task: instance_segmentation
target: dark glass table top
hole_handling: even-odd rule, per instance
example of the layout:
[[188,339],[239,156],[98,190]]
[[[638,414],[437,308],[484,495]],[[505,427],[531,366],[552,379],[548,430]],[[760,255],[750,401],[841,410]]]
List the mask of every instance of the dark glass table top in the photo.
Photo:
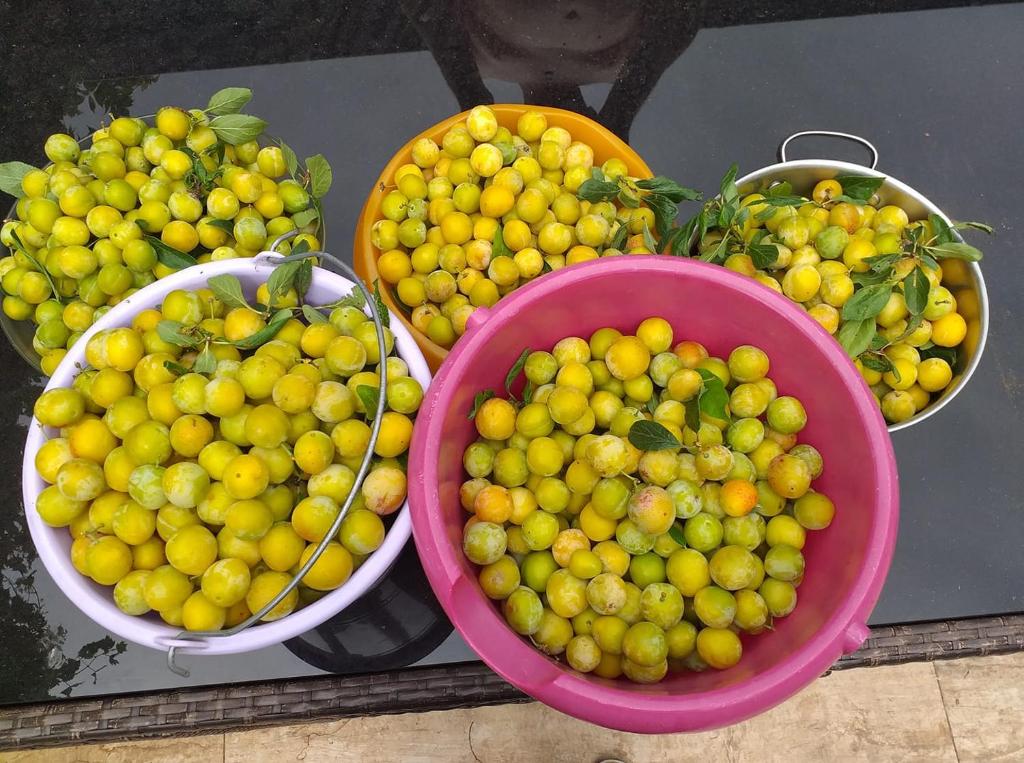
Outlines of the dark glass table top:
[[[219,87],[244,84],[256,92],[249,111],[262,117],[303,156],[322,151],[333,165],[335,183],[325,202],[331,251],[347,256],[363,198],[390,155],[413,134],[458,110],[483,102],[525,101],[561,106],[592,115],[630,141],[655,171],[710,192],[733,161],[745,172],[773,162],[779,140],[800,129],[821,128],[862,134],[880,148],[880,169],[922,191],[953,217],[986,221],[997,229],[983,264],[991,303],[991,332],[984,358],[970,385],[939,415],[894,436],[902,487],[900,534],[895,559],[872,622],[882,624],[999,614],[1024,610],[1020,584],[1024,481],[1024,348],[1016,325],[1024,321],[1024,243],[1016,191],[1024,150],[1018,131],[1024,115],[1023,4],[964,7],[948,2],[729,3],[673,2],[548,2],[254,3],[229,0],[219,6],[154,11],[150,4],[121,4],[116,15],[98,3],[40,2],[0,20],[6,55],[0,74],[4,111],[0,158],[38,164],[44,137],[62,126],[81,136],[111,112],[147,114],[164,104],[200,105]],[[181,659],[194,673],[188,680],[168,672],[162,654],[108,637],[61,593],[36,558],[24,522],[20,498],[21,443],[42,381],[4,342],[0,347],[1,471],[9,488],[0,523],[0,704],[310,675],[320,672],[361,673],[476,659],[444,619],[428,590],[411,545],[382,585],[334,621],[290,643],[246,655]],[[798,156],[864,160],[855,147],[810,140],[796,148]]]

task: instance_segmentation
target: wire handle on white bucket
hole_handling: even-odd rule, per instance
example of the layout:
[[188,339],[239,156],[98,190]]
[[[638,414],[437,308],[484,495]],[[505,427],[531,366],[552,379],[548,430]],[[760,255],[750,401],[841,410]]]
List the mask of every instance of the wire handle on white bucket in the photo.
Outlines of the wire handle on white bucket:
[[[369,468],[379,434],[386,401],[387,367],[386,359],[388,355],[383,323],[374,297],[354,271],[343,261],[327,252],[313,251],[293,255],[273,257],[273,262],[282,263],[314,257],[326,258],[343,271],[363,294],[375,326],[380,362],[378,366],[379,378],[377,406],[367,447],[350,492],[333,523],[310,557],[283,589],[263,607],[245,620],[229,629],[217,631],[183,631],[171,640],[177,643],[169,644],[167,652],[167,665],[171,671],[184,677],[189,677],[189,671],[176,663],[176,650],[187,646],[179,642],[197,642],[195,648],[200,651],[206,639],[227,637],[237,634],[258,622],[296,588],[302,579],[320,557],[330,541],[338,532],[342,522],[348,514]],[[298,234],[297,229],[285,233],[273,242],[269,251],[276,255],[276,248],[281,242]]]
[[784,163],[788,161],[786,154],[786,149],[789,143],[795,139],[811,135],[836,137],[852,141],[861,144],[871,152],[872,158],[870,169],[874,170],[878,164],[879,158],[879,153],[877,149],[871,142],[864,138],[856,135],[837,131],[817,130],[807,130],[794,133],[784,139],[779,148],[779,155],[780,161]]

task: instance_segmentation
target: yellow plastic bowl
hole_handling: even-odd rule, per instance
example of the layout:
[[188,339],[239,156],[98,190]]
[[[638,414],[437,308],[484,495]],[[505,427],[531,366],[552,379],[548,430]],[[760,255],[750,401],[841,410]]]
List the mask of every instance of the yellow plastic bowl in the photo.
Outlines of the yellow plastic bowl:
[[[599,165],[616,156],[625,162],[629,176],[640,178],[650,178],[654,175],[640,156],[626,143],[607,129],[585,116],[558,108],[518,104],[497,104],[491,106],[500,125],[514,131],[519,117],[527,111],[537,111],[545,114],[549,126],[561,127],[569,131],[574,140],[581,140],[593,148],[595,165]],[[421,138],[430,138],[440,144],[445,133],[452,127],[464,121],[470,112],[462,112],[436,124],[415,136],[396,153],[382,171],[364,204],[355,233],[354,248],[354,268],[369,286],[379,279],[377,260],[379,254],[371,244],[371,230],[374,223],[382,217],[380,209],[384,196],[394,188],[392,180],[397,169],[401,166],[412,162],[412,146]],[[395,298],[389,285],[382,282],[380,288],[384,301],[399,318],[417,342],[431,370],[437,370],[448,353],[447,349],[435,343],[415,328],[407,318],[405,309]]]

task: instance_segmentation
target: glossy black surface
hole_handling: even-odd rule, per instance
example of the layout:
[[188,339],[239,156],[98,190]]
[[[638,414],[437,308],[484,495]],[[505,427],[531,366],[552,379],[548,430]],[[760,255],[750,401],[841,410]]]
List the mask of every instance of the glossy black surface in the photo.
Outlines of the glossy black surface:
[[[819,128],[856,132],[873,140],[882,153],[879,168],[919,189],[955,218],[985,220],[997,228],[983,264],[992,305],[991,335],[981,366],[968,388],[941,414],[894,436],[902,483],[901,531],[892,570],[872,622],[893,623],[1020,611],[1024,476],[1019,464],[1024,438],[1024,357],[1018,329],[1024,318],[1018,179],[1024,156],[1021,140],[1024,5],[936,9],[956,3],[641,3],[581,2],[348,4],[325,2],[198,4],[171,11],[150,3],[107,5],[40,1],[0,15],[0,36],[5,42],[0,88],[5,106],[0,158],[39,163],[41,142],[64,123],[78,134],[98,125],[106,112],[148,114],[162,104],[200,105],[220,86],[248,85],[257,93],[249,110],[264,117],[302,156],[322,151],[334,166],[335,184],[326,201],[330,250],[348,257],[352,232],[366,192],[394,150],[421,129],[475,102],[533,100],[585,111],[628,138],[654,170],[710,192],[730,162],[747,171],[773,162],[779,140],[798,129]],[[423,590],[422,574],[407,556],[378,591],[323,629],[286,646],[211,660],[183,657],[194,677],[182,680],[168,672],[159,653],[111,639],[65,598],[36,559],[20,512],[21,443],[40,381],[6,344],[0,344],[1,470],[9,496],[0,509],[0,704],[66,696],[118,693],[313,674],[322,668],[348,673],[474,659],[455,634],[422,659],[447,627],[426,605],[414,623],[395,616],[396,598]],[[795,148],[795,156],[862,160],[856,149],[839,144],[807,142]],[[352,618],[372,643],[365,649],[351,639]],[[348,654],[329,659],[327,644],[342,644]],[[932,8],[904,13],[877,13],[897,7]]]
[[376,672],[401,668],[422,660],[439,648],[453,632],[453,627],[445,616],[428,583],[412,542],[404,550],[392,569],[374,588],[339,614],[307,633],[285,642],[286,648],[309,665],[332,673]]

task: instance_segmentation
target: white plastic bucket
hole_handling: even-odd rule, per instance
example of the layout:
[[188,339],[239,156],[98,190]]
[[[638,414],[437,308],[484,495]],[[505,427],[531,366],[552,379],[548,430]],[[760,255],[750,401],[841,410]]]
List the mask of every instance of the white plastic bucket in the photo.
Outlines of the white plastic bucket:
[[[69,558],[72,539],[67,528],[51,528],[41,520],[35,508],[37,495],[47,486],[35,469],[34,461],[39,448],[57,433],[33,419],[24,450],[22,482],[25,512],[31,536],[45,568],[68,598],[92,619],[114,635],[161,651],[175,645],[180,653],[216,655],[246,652],[283,642],[320,625],[363,595],[388,571],[410,537],[411,525],[407,502],[397,513],[382,545],[356,570],[344,585],[280,620],[257,624],[234,635],[198,640],[184,640],[175,638],[183,629],[164,623],[155,612],[141,617],[124,614],[113,602],[111,587],[100,585],[78,573]],[[142,310],[159,306],[170,290],[205,288],[208,278],[226,273],[238,277],[246,294],[253,294],[260,283],[266,282],[273,270],[277,254],[263,253],[252,259],[235,259],[194,266],[161,279],[125,299],[97,321],[68,352],[51,377],[45,389],[70,387],[75,376],[88,366],[84,356],[87,342],[97,331],[130,325],[133,317]],[[401,322],[393,314],[390,322],[398,355],[408,364],[409,372],[426,390],[432,377],[419,347]],[[326,304],[347,295],[356,286],[351,280],[317,267],[306,297],[311,304]]]

